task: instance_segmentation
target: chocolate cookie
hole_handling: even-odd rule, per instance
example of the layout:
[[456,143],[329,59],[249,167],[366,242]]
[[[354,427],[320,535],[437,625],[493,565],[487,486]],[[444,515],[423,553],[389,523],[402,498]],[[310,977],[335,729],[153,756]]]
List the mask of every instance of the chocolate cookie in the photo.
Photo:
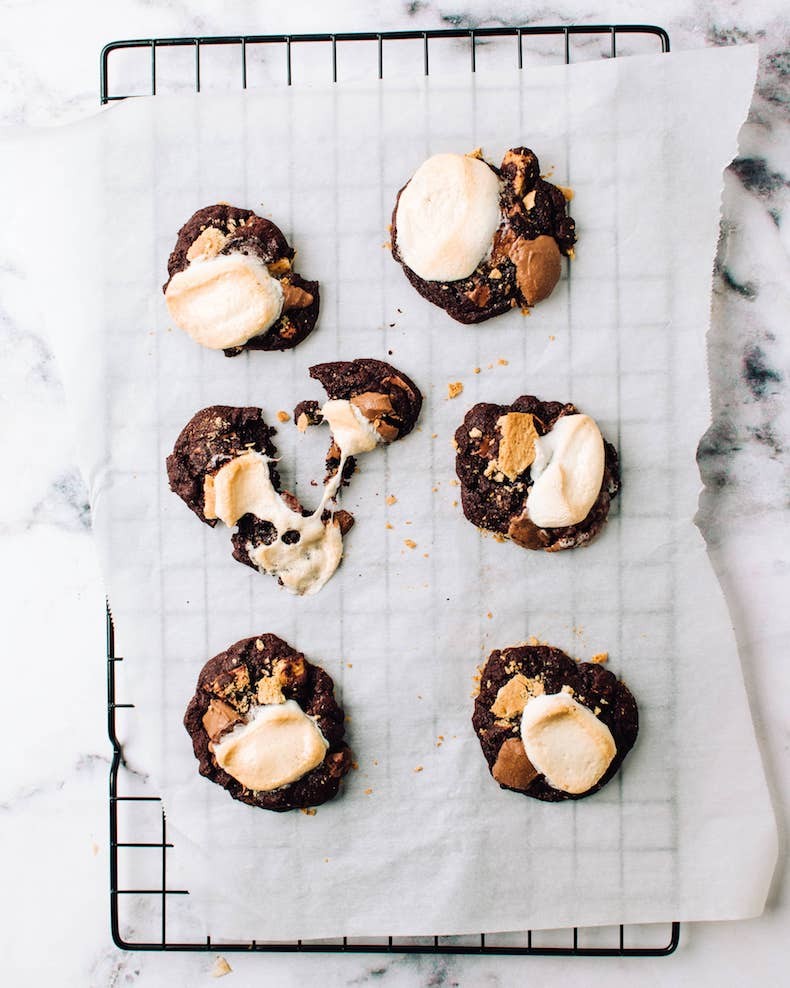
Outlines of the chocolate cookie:
[[[472,407],[455,433],[456,472],[461,484],[462,508],[467,519],[480,528],[508,538],[525,548],[557,551],[587,544],[599,533],[606,520],[612,499],[620,488],[618,457],[614,446],[602,439],[595,423],[570,404],[543,401],[526,394],[508,405],[481,403]],[[559,421],[574,417],[557,428]]]
[[200,343],[212,349],[223,349],[227,356],[235,356],[245,349],[282,350],[297,346],[315,328],[319,309],[319,287],[317,282],[305,280],[293,270],[294,251],[276,224],[249,211],[224,204],[217,204],[197,211],[181,229],[168,262],[168,280],[162,288],[173,321]]
[[499,168],[483,160],[479,152],[469,155],[436,155],[426,161],[398,194],[392,216],[391,231],[392,254],[413,286],[423,297],[446,311],[455,320],[468,324],[481,322],[517,307],[528,309],[550,295],[561,276],[561,256],[572,258],[576,237],[574,220],[567,214],[567,201],[571,194],[541,178],[538,158],[529,148],[519,147],[507,151]]
[[187,708],[184,719],[202,775],[226,789],[233,798],[254,806],[279,812],[319,805],[336,796],[342,778],[351,768],[351,753],[344,740],[344,713],[334,697],[332,677],[275,635],[264,634],[237,642],[207,662],[199,674],[196,691]]
[[[349,402],[356,410],[355,414],[363,426],[366,421],[376,435],[376,442],[388,444],[404,437],[412,431],[419,416],[422,404],[422,395],[413,381],[402,372],[386,362],[371,358],[359,358],[352,361],[329,362],[310,367],[310,376],[320,382],[328,395],[329,402]],[[320,424],[325,420],[317,401],[302,401],[294,408],[294,420],[301,432],[309,426]],[[338,469],[344,450],[341,450],[342,440],[334,433],[338,431],[336,420],[326,461],[328,476],[332,476]],[[355,463],[353,455],[346,454],[342,480],[346,483],[354,471]]]
[[625,685],[600,664],[577,663],[559,649],[541,645],[520,645],[492,652],[481,675],[480,692],[476,698],[472,722],[493,777],[504,787],[544,801],[579,799],[600,789],[615,775],[638,735],[638,711],[635,699]]

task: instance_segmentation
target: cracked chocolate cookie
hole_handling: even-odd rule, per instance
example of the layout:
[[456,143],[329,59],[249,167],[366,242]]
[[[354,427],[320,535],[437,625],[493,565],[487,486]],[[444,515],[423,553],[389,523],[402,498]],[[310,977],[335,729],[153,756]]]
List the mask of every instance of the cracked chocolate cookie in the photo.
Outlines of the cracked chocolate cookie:
[[232,537],[234,558],[256,570],[274,575],[287,590],[301,595],[318,592],[336,570],[343,554],[342,537],[354,525],[351,513],[327,508],[336,490],[328,484],[316,512],[305,510],[293,493],[281,491],[273,436],[276,430],[268,426],[259,407],[210,406],[196,413],[179,435],[166,463],[170,487],[204,523],[214,527],[218,520],[237,530]]
[[210,406],[196,413],[182,430],[166,463],[171,488],[203,522],[214,527],[219,520],[235,531],[232,536],[234,558],[257,571],[273,575],[289,591],[302,596],[317,593],[337,570],[343,555],[343,537],[355,522],[350,512],[336,508],[335,496],[354,470],[354,456],[374,449],[380,444],[392,442],[411,431],[421,408],[422,397],[410,379],[388,364],[370,359],[317,365],[310,374],[322,382],[330,397],[319,410],[317,401],[297,406],[297,423],[303,431],[309,422],[327,421],[332,431],[332,442],[327,460],[328,472],[319,506],[312,512],[304,508],[294,494],[281,490],[272,428],[266,424],[261,409],[252,407]]
[[604,440],[593,418],[579,413],[574,405],[543,401],[527,394],[516,399],[510,406],[480,402],[469,411],[455,434],[456,470],[461,486],[462,508],[467,519],[479,528],[512,540],[524,548],[556,551],[586,545],[600,532],[607,518],[611,501],[620,488],[618,457],[615,448]]
[[571,192],[541,179],[538,159],[530,149],[519,147],[507,151],[499,169],[484,160],[479,150],[470,155],[436,154],[424,162],[398,194],[391,222],[392,252],[411,284],[423,297],[446,311],[455,320],[468,324],[482,322],[518,306],[526,310],[550,295],[561,276],[561,256],[572,258],[576,237],[574,220],[566,213]]
[[482,672],[479,693],[476,697],[472,722],[493,778],[503,787],[546,802],[579,799],[597,791],[613,777],[638,738],[638,711],[636,701],[625,685],[600,664],[575,662],[564,651],[544,645],[520,645],[492,652]]
[[359,358],[352,361],[329,362],[310,367],[310,376],[319,381],[326,391],[328,399],[322,406],[312,400],[300,402],[294,409],[294,421],[302,433],[310,426],[328,422],[332,437],[326,460],[327,477],[334,476],[343,461],[342,478],[346,484],[355,470],[355,455],[402,438],[412,431],[419,416],[422,404],[422,395],[411,379],[388,363],[373,358]]
[[319,287],[317,282],[305,280],[293,270],[294,251],[276,224],[249,211],[224,204],[216,204],[197,211],[181,229],[168,262],[168,280],[163,287],[167,307],[174,322],[197,342],[210,349],[223,349],[227,356],[235,356],[245,349],[282,350],[294,347],[305,339],[315,327],[319,309]]
[[250,805],[279,812],[320,805],[336,796],[342,778],[351,768],[351,753],[344,740],[344,713],[334,697],[333,678],[275,635],[265,634],[237,642],[207,662],[199,674],[196,691],[183,718],[202,775],[226,789],[232,797]]

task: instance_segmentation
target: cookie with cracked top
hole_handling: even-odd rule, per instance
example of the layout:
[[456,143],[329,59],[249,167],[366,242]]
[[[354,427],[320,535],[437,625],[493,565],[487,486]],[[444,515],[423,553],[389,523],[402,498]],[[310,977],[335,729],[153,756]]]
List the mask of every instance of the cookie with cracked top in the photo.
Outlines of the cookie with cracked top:
[[[226,789],[233,798],[250,805],[279,812],[320,805],[337,795],[342,779],[351,767],[351,752],[344,739],[344,712],[335,699],[333,679],[322,669],[274,634],[264,634],[237,642],[208,661],[199,674],[196,690],[184,715],[184,725],[191,739],[200,774]],[[225,770],[229,768],[248,781],[267,778],[273,783],[299,772],[299,766],[313,765],[292,781],[270,789],[254,789]],[[250,725],[260,725],[261,712],[277,714],[281,719],[252,731]],[[319,736],[315,757],[307,758]],[[228,754],[228,739],[237,746]],[[319,764],[313,764],[324,749]]]
[[[455,320],[465,324],[480,323],[518,307],[527,310],[550,295],[561,276],[561,257],[572,258],[576,236],[575,223],[566,210],[572,193],[541,178],[538,157],[526,146],[509,149],[498,168],[489,162],[484,162],[499,181],[499,221],[485,245],[473,270],[466,266],[467,275],[449,280],[436,280],[411,268],[404,256],[407,252],[399,242],[399,207],[409,182],[398,193],[391,221],[392,256],[402,266],[405,276],[420,295],[444,310]],[[476,158],[484,160],[478,151],[471,155],[453,157]]]
[[[475,701],[472,723],[492,775],[500,786],[543,801],[553,802],[583,798],[599,790],[616,774],[638,735],[638,709],[634,697],[622,681],[600,664],[575,661],[559,649],[543,645],[518,645],[491,653],[481,674],[480,689]],[[582,793],[572,793],[554,787],[529,763],[521,736],[520,723],[523,711],[535,697],[562,693],[566,693],[595,716],[609,731],[614,742],[615,753],[605,772],[595,784]]]
[[455,433],[456,473],[460,482],[462,507],[465,517],[477,527],[513,541],[525,548],[552,552],[586,545],[598,535],[605,524],[612,500],[621,488],[617,452],[609,442],[603,440],[603,470],[600,488],[586,516],[578,523],[548,527],[534,524],[527,511],[527,501],[533,485],[532,464],[527,454],[519,462],[516,432],[513,448],[507,450],[509,463],[514,463],[508,474],[498,469],[504,439],[503,420],[509,422],[512,414],[515,425],[527,422],[530,415],[534,438],[546,436],[563,416],[580,414],[574,404],[543,400],[531,395],[522,395],[509,405],[480,403],[472,407]]
[[227,356],[236,356],[244,350],[283,350],[295,347],[311,333],[317,322],[320,302],[319,283],[302,278],[292,267],[295,253],[282,232],[273,222],[250,211],[225,204],[217,204],[199,209],[182,227],[168,262],[168,279],[163,288],[172,319],[198,341],[212,349],[223,349]]

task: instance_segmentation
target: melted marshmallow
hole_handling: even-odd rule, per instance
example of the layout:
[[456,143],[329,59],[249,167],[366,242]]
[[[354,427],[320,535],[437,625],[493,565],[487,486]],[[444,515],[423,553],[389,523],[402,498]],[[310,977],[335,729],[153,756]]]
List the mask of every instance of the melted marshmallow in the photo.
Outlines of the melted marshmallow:
[[288,700],[280,704],[257,706],[248,722],[238,725],[214,746],[214,755],[219,766],[248,789],[269,792],[294,782],[322,763],[329,746],[316,722],[305,713],[296,701]]
[[[217,517],[230,527],[234,527],[242,516],[249,513],[274,525],[279,536],[271,545],[247,543],[247,553],[257,567],[278,577],[287,589],[299,595],[310,595],[318,592],[336,570],[342,558],[342,535],[336,522],[322,523],[321,516],[327,502],[337,490],[336,477],[326,486],[322,500],[316,512],[306,517],[290,508],[273,486],[269,470],[269,458],[261,453],[249,451],[223,465],[216,474],[208,478],[213,497],[206,499],[206,518]],[[286,543],[281,538],[287,532],[298,532],[299,541]],[[209,510],[210,499],[214,510]]]
[[521,722],[521,734],[527,758],[552,787],[573,794],[581,794],[593,787],[604,775],[616,753],[616,746],[609,728],[588,708],[579,703],[565,692],[532,697],[525,706]]
[[383,439],[375,428],[358,407],[348,400],[332,399],[326,402],[320,410],[322,416],[329,425],[332,435],[344,458],[373,450]]
[[534,483],[529,492],[526,504],[527,515],[536,526],[547,528],[575,525],[584,520],[598,497],[602,485],[604,470],[604,448],[602,436],[595,421],[586,415],[575,414],[560,417],[549,433],[535,440],[535,458],[530,469]]
[[501,219],[499,197],[500,189],[498,177],[487,164],[480,159],[464,155],[444,153],[432,156],[419,167],[400,195],[396,212],[397,246],[404,263],[420,277],[430,281],[452,281],[469,277],[488,252]]
[[165,295],[166,304],[174,322],[197,342],[210,349],[223,349],[242,345],[252,338],[266,333],[279,318],[283,307],[283,291],[279,281],[271,276],[265,264],[256,257],[238,253],[196,258],[182,271],[175,274],[168,285]]

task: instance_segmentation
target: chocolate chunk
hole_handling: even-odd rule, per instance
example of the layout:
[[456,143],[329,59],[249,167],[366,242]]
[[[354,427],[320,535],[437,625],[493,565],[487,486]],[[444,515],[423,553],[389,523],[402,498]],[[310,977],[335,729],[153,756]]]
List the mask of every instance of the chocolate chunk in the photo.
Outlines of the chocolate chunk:
[[495,780],[505,787],[520,790],[526,790],[532,782],[539,774],[527,757],[522,741],[518,738],[511,738],[503,742],[491,771]]

